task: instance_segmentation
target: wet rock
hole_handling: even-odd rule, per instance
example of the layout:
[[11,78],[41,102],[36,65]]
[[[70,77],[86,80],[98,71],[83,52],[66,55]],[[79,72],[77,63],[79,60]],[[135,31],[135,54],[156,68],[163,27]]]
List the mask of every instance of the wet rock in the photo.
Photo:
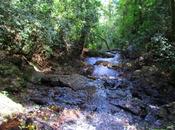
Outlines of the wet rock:
[[160,118],[164,118],[167,117],[168,113],[168,112],[165,108],[161,108],[158,114],[158,115]]
[[118,64],[112,64],[112,68],[116,70],[119,69],[123,68],[124,66],[124,64],[120,63]]
[[47,105],[49,102],[47,98],[39,97],[31,97],[30,100],[39,105]]
[[91,90],[89,91],[93,90],[94,90],[95,93],[96,88],[96,84],[93,83],[93,80],[89,79],[84,76],[77,74],[73,74],[71,75],[49,75],[45,77],[44,77],[41,79],[43,83],[44,82],[48,82],[52,85],[57,86],[63,86],[68,87],[76,91],[77,90],[88,90],[86,91]]
[[108,90],[107,92],[108,98],[113,99],[120,98],[118,99],[126,97],[127,95],[127,93],[125,91],[121,90],[111,91],[113,90]]
[[175,102],[173,102],[162,106],[160,109],[159,113],[158,114],[159,117],[170,120],[173,122],[175,122]]
[[[41,80],[44,76],[44,73],[39,72],[35,71],[33,71],[30,69],[28,70],[31,72],[27,72],[27,76],[25,76],[29,79],[27,80],[33,84],[40,84]],[[48,84],[47,82],[46,85]]]
[[130,83],[129,85],[129,82],[124,80],[125,81],[123,81],[119,84],[118,84],[117,88],[124,88],[122,89],[129,87]]
[[126,49],[126,50],[122,52],[123,56],[130,59],[137,59],[135,58],[139,57],[139,55],[140,55],[137,47],[132,45],[129,45]]
[[115,88],[116,82],[117,81],[111,80],[105,80],[104,85],[107,89],[117,89]]
[[142,67],[142,71],[146,77],[147,74],[149,76],[155,74],[158,70],[158,68],[154,65],[150,66],[144,66]]
[[125,128],[123,124],[121,123],[115,123],[109,122],[109,125],[108,123],[106,127],[106,124],[102,124],[98,126],[97,127],[98,130],[125,130]]
[[140,70],[135,70],[132,75],[131,78],[131,80],[139,79],[142,75],[142,71]]
[[87,91],[80,90],[78,91],[73,91],[72,89],[64,87],[65,88],[59,88],[59,91],[60,95],[54,97],[54,99],[58,104],[61,103],[59,104],[72,105],[80,105],[85,103],[89,98],[89,93],[88,95]]
[[147,114],[147,110],[146,106],[141,100],[137,99],[133,99],[131,100],[113,100],[110,102],[111,104],[120,108],[127,112],[129,112],[133,114],[138,116],[145,117]]
[[175,115],[175,102],[174,102],[167,104],[166,107],[171,114]]
[[141,74],[140,77],[139,77],[132,82],[133,87],[132,92],[133,97],[135,97],[143,100],[147,103],[150,103],[156,105],[161,106],[170,102],[173,102],[175,97],[174,92],[175,88],[169,84],[168,83],[167,77],[160,74],[159,75],[157,71],[153,74],[151,71],[151,73],[147,72],[152,75]]
[[154,75],[158,73],[158,68],[154,65],[150,66],[142,66],[142,68],[137,70],[136,70],[132,73],[131,80],[134,80],[139,79],[143,77],[149,77]]
[[73,97],[68,96],[66,97],[61,97],[56,100],[57,102],[61,102],[68,105],[80,105],[84,103],[85,103],[85,101],[81,99],[77,98],[73,98]]
[[121,110],[121,109],[115,106],[110,104],[109,108],[110,106],[110,110],[111,114],[119,113]]
[[93,73],[94,67],[94,66],[90,64],[86,64],[83,66],[82,73],[85,75],[91,75]]
[[112,63],[108,61],[98,61],[94,64],[96,65],[100,65],[110,67],[112,67]]
[[96,109],[98,109],[96,105],[94,105],[82,104],[80,107],[80,109],[85,110],[90,112],[94,112],[98,110]]

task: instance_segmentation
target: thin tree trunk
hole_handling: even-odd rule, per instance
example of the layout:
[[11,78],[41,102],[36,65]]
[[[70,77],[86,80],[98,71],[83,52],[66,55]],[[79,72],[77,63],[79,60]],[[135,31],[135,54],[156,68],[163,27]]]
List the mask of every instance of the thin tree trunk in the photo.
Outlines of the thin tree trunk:
[[97,37],[98,35],[100,39],[101,38],[104,42],[108,50],[110,50],[110,48],[108,44],[107,40],[100,35],[98,33]]
[[76,44],[73,46],[72,53],[71,55],[75,58],[81,57],[80,56],[82,53],[84,46],[84,45],[86,41],[86,39],[90,31],[90,26],[87,24],[85,24],[81,31],[80,37],[78,41],[74,43]]

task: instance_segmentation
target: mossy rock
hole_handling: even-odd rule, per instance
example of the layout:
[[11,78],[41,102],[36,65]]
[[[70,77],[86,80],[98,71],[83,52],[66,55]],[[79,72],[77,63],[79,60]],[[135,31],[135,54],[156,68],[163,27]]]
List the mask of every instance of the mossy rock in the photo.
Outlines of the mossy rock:
[[11,92],[15,92],[23,90],[21,89],[25,87],[26,87],[26,81],[22,78],[18,78],[20,77],[16,78],[2,78],[0,79],[0,83],[1,85],[0,90]]
[[3,63],[5,64],[0,64],[0,75],[4,77],[7,77],[16,75],[20,75],[21,77],[22,74],[18,67],[10,63],[8,64]]
[[20,89],[26,86],[26,82],[23,77],[23,74],[18,67],[10,63],[6,64],[8,63],[2,63],[4,64],[0,64],[0,90],[5,90],[10,92],[22,90]]

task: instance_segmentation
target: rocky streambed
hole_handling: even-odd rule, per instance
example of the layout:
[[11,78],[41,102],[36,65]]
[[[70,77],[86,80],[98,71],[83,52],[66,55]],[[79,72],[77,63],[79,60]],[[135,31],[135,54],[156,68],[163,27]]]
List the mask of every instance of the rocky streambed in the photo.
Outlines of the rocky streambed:
[[85,75],[75,74],[68,74],[64,75],[52,74],[42,75],[41,78],[40,83],[29,83],[27,90],[22,94],[18,96],[24,99],[25,113],[18,117],[23,123],[24,128],[31,127],[34,129],[45,130],[144,130],[160,128],[165,128],[174,129],[175,117],[175,102],[174,104],[175,96],[175,88],[160,74],[155,66],[143,66],[140,68],[131,69],[132,65],[128,61],[128,59],[122,59],[121,53],[115,52],[108,52],[111,56],[110,58],[96,57],[89,57],[84,60],[85,64],[81,69],[81,72]]

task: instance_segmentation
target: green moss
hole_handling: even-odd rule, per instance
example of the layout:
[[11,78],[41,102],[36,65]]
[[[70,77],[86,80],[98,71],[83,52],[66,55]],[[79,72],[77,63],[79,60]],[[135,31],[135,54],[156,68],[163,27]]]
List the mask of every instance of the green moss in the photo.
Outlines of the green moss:
[[14,65],[9,63],[10,64],[0,64],[0,75],[6,77],[10,75],[12,76],[17,75],[21,75],[21,73],[18,67]]

